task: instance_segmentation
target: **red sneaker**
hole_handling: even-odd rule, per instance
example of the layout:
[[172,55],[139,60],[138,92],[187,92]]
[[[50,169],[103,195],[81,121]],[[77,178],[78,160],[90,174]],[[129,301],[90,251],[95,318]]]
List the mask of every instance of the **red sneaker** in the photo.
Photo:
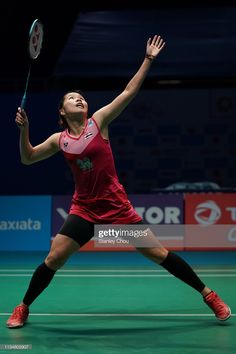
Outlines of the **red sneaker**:
[[16,307],[6,323],[8,328],[18,328],[22,327],[25,323],[27,319],[29,314],[29,310],[27,305],[23,304],[21,304]]
[[204,297],[204,301],[213,311],[218,319],[222,321],[227,320],[231,315],[231,310],[229,306],[225,304],[221,298],[213,291],[211,291],[208,295]]

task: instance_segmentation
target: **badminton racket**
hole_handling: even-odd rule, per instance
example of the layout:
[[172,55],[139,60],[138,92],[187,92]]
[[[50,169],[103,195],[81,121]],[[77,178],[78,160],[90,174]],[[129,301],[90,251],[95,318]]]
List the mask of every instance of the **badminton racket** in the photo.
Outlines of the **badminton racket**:
[[32,24],[30,28],[28,42],[28,52],[30,59],[30,63],[27,76],[24,92],[21,102],[21,108],[24,109],[26,104],[26,101],[28,86],[31,74],[31,69],[33,61],[38,58],[39,55],[41,51],[43,39],[43,33],[44,35],[43,29],[43,25],[41,21],[37,19],[35,19]]

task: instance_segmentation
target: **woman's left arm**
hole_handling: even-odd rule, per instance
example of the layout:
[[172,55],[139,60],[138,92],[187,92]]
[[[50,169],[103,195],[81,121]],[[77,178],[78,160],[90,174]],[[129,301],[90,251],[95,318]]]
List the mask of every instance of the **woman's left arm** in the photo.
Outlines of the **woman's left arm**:
[[127,106],[131,102],[138,92],[143,82],[147,75],[153,61],[158,55],[165,45],[165,43],[160,36],[155,35],[152,39],[150,38],[148,39],[146,47],[146,52],[145,57],[139,69],[136,73],[131,79],[121,94],[118,95],[112,102],[105,106],[100,109],[93,114],[93,118],[94,118],[101,129],[106,129],[109,123],[117,117]]

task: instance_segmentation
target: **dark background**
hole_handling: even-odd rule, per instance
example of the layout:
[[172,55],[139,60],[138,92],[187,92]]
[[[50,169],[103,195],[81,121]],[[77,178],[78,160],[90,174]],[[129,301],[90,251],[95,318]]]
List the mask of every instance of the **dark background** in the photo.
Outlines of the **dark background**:
[[138,96],[116,122],[111,125],[111,140],[119,177],[129,193],[148,193],[158,188],[164,188],[176,182],[213,181],[223,188],[234,188],[236,175],[236,89],[236,1],[217,1],[155,1],[155,5],[124,1],[99,1],[96,6],[87,0],[85,5],[77,1],[71,1],[62,5],[47,1],[33,4],[27,1],[1,2],[0,9],[1,62],[0,69],[1,134],[1,149],[2,155],[0,194],[66,194],[74,191],[70,173],[60,154],[32,166],[23,166],[19,160],[18,137],[19,133],[14,121],[15,113],[23,94],[29,63],[27,51],[27,42],[29,29],[34,19],[38,18],[44,23],[44,39],[41,55],[33,64],[26,109],[30,120],[31,143],[37,144],[57,130],[57,106],[63,92],[68,89],[80,88],[89,101],[90,113],[113,99],[123,88],[142,62],[148,37],[158,33],[166,40],[166,47],[153,65]]

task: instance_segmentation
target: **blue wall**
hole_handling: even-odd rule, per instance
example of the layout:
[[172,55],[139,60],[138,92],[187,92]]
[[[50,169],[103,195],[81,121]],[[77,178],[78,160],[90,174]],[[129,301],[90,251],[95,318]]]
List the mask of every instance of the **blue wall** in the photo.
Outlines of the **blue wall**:
[[[235,187],[236,173],[236,89],[216,89],[188,89],[142,90],[132,103],[110,127],[110,136],[118,173],[122,182],[130,193],[148,193],[154,188],[162,188],[179,181],[199,181],[206,180],[216,182],[222,187]],[[14,122],[16,109],[21,99],[21,93],[9,94],[0,94],[1,104],[1,153],[1,175],[0,194],[6,195],[17,194],[71,194],[74,188],[73,181],[68,167],[60,153],[45,161],[29,166],[23,166],[20,162],[18,143],[19,131]],[[29,117],[31,142],[34,146],[59,129],[57,123],[57,108],[62,92],[57,91],[30,93],[26,109]],[[96,92],[85,92],[89,105],[90,114],[113,99],[119,92],[113,91],[102,91]]]

